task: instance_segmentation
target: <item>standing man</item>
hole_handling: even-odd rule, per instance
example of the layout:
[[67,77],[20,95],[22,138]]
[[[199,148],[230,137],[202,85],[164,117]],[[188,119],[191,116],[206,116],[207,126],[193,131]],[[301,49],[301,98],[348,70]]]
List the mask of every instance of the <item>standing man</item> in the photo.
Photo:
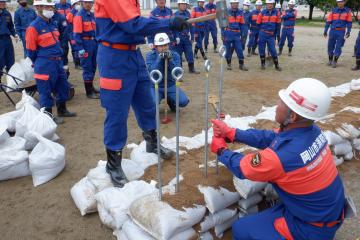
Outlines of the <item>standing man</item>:
[[71,0],[72,7],[71,11],[67,14],[66,19],[68,23],[68,29],[70,44],[73,58],[74,66],[75,64],[75,69],[82,69],[80,65],[80,59],[76,51],[75,50],[75,45],[76,43],[74,39],[73,32],[73,22],[74,18],[81,9],[81,4],[80,0]]
[[229,25],[222,30],[223,41],[226,48],[226,56],[225,56],[227,63],[227,69],[232,71],[231,61],[232,57],[233,49],[235,50],[239,60],[239,69],[243,71],[248,71],[247,67],[244,64],[244,56],[242,47],[241,36],[245,22],[244,21],[244,16],[242,10],[239,9],[239,0],[230,0],[231,7],[228,11],[228,19]]
[[[122,150],[126,143],[127,137],[127,124],[128,114],[130,106],[133,108],[138,124],[143,131],[143,136],[146,142],[146,151],[157,154],[157,142],[156,121],[155,103],[148,100],[152,99],[151,90],[151,83],[145,63],[140,50],[137,46],[145,43],[145,37],[159,32],[178,31],[182,31],[188,27],[188,23],[182,18],[178,17],[172,17],[169,19],[158,19],[141,17],[140,5],[138,1],[128,0],[96,0],[95,5],[95,13],[97,25],[96,34],[99,45],[97,61],[99,66],[100,84],[101,90],[101,105],[106,109],[106,115],[104,125],[104,143],[106,147],[107,157],[107,171],[110,175],[113,183],[118,187],[123,187],[127,180],[121,166],[122,158]],[[174,153],[162,146],[160,148],[162,159],[170,159]]]
[[[275,5],[276,10],[280,13],[280,17],[282,14],[282,7],[280,1],[278,1]],[[280,23],[279,30],[277,33],[276,38],[275,40],[277,41],[278,45],[279,44],[281,36],[281,25]]]
[[96,26],[94,14],[91,11],[93,4],[93,0],[81,0],[82,8],[74,18],[74,23],[73,32],[75,43],[75,49],[78,53],[83,71],[83,77],[86,94],[87,97],[91,99],[99,99],[99,90],[95,89],[93,83],[97,67],[96,59],[97,55],[98,44],[95,37]]
[[250,17],[250,33],[248,45],[248,57],[250,57],[252,55],[257,55],[255,51],[257,47],[258,43],[259,33],[259,28],[257,24],[257,20],[259,15],[261,12],[262,6],[263,4],[261,0],[257,0],[255,4],[255,9],[251,12]]
[[334,8],[330,13],[326,22],[324,33],[324,37],[327,38],[328,34],[328,30],[330,27],[330,31],[328,43],[328,53],[329,59],[328,66],[332,66],[333,68],[337,68],[337,62],[342,52],[342,48],[345,42],[345,38],[349,38],[350,36],[352,25],[352,14],[350,9],[345,6],[345,0],[336,0],[338,7]]
[[[207,52],[209,43],[209,35],[211,34],[213,40],[214,52],[215,53],[217,53],[217,47],[218,43],[217,36],[217,25],[216,20],[210,20],[206,22],[206,30],[204,42],[205,48],[205,52]],[[214,0],[209,0],[209,3],[205,5],[206,14],[215,14],[216,12],[216,5],[214,4]]]
[[277,11],[274,7],[275,1],[273,0],[266,0],[266,9],[261,12],[258,17],[257,22],[259,26],[260,30],[259,35],[259,53],[261,61],[261,69],[265,70],[265,50],[267,46],[273,59],[276,71],[282,71],[281,67],[279,66],[278,57],[275,45],[275,37],[280,29],[281,23],[281,13]]
[[243,7],[244,23],[241,38],[242,42],[242,46],[243,52],[245,49],[247,40],[249,32],[250,25],[251,19],[250,5],[251,6],[250,0],[244,0],[243,3]]
[[54,15],[51,20],[58,28],[58,30],[60,34],[59,39],[63,52],[63,63],[64,69],[68,76],[69,76],[68,57],[68,53],[69,49],[68,44],[69,39],[68,26],[66,19],[64,16],[54,9]]
[[[193,24],[194,28],[194,33],[196,45],[195,46],[194,52],[195,58],[197,58],[197,54],[199,50],[204,60],[207,60],[203,47],[203,41],[205,36],[206,30],[206,22],[198,22],[200,23],[195,23]],[[192,18],[197,18],[206,15],[206,11],[204,7],[204,4],[205,0],[197,0],[198,6],[193,8],[191,15]]]
[[[73,117],[77,115],[68,111],[66,105],[69,95],[69,87],[64,69],[62,60],[63,52],[59,38],[60,33],[59,33],[58,28],[51,19],[54,15],[54,2],[51,0],[34,0],[34,5],[38,13],[38,17],[31,23],[26,32],[26,45],[28,57],[32,60],[34,67],[34,76],[40,97],[40,106],[45,107],[47,112],[52,113],[52,108],[54,104],[53,93],[56,99],[57,111],[59,117]],[[53,119],[58,123],[62,122],[57,118]]]
[[56,4],[55,3],[55,8],[57,11],[58,12],[66,18],[67,14],[70,13],[71,9],[71,4],[67,3],[67,0],[60,0],[60,2]]
[[295,0],[290,0],[288,3],[288,7],[289,7],[281,17],[283,22],[282,32],[280,41],[279,46],[279,55],[281,55],[283,50],[283,47],[285,43],[285,42],[287,38],[288,44],[288,50],[289,48],[288,56],[292,56],[292,52],[294,39],[295,35],[294,34],[295,22],[296,24],[297,10],[293,7],[295,7]]
[[24,53],[24,58],[26,58],[26,43],[25,36],[26,30],[29,25],[32,21],[36,19],[37,16],[35,10],[34,10],[28,6],[27,1],[28,0],[18,0],[19,6],[19,8],[15,11],[14,18],[15,29],[17,34],[21,40],[23,45]]
[[[175,48],[181,59],[184,52],[185,56],[185,57],[188,63],[189,73],[199,74],[200,72],[195,70],[193,52],[192,47],[192,43],[194,40],[194,35],[191,29],[186,29],[180,32],[173,31],[174,34],[178,43]],[[178,5],[178,11],[175,12],[175,16],[184,18],[184,20],[188,20],[191,16],[189,11],[187,9],[189,4],[188,0],[179,0],[177,1]]]
[[[360,31],[359,31],[355,46],[355,51],[356,63],[355,67],[352,68],[353,71],[360,70]],[[359,24],[360,26],[360,16],[359,14],[357,19]]]
[[[6,68],[7,73],[8,72],[15,61],[14,54],[14,50],[11,38],[10,36],[13,36],[17,42],[19,39],[15,32],[14,26],[10,12],[6,10],[6,1],[4,0],[0,0],[0,70],[2,71],[5,66]],[[0,83],[2,74],[0,72]]]
[[[166,7],[166,0],[155,0],[157,7],[156,7],[151,11],[150,15],[152,18],[159,19],[169,19],[173,14],[172,10],[170,8]],[[170,44],[170,48],[174,49],[177,43],[178,45],[178,43],[174,37],[173,33],[170,31],[168,31],[167,34],[169,37],[171,42]],[[148,41],[148,44],[151,50],[154,46],[154,36],[156,35],[151,35],[147,37]]]
[[[155,35],[154,42],[155,46],[153,50],[147,54],[146,59],[146,64],[149,72],[155,70],[159,70],[162,74],[162,76],[165,76],[165,61],[168,61],[168,67],[167,92],[167,103],[171,111],[176,112],[176,83],[171,74],[173,69],[177,67],[181,67],[181,58],[176,52],[169,49],[170,40],[166,33],[159,33]],[[188,106],[189,100],[185,93],[179,88],[179,107],[183,107]],[[159,101],[161,102],[165,95],[165,78],[159,83]],[[152,93],[154,93],[156,89],[152,88]],[[155,103],[155,96],[153,96],[154,101]]]
[[[338,172],[326,138],[318,126],[313,122],[326,116],[331,103],[331,94],[326,85],[315,79],[306,78],[297,80],[290,84],[288,88],[279,92],[280,99],[277,106],[275,119],[280,125],[280,129],[276,131],[255,129],[240,130],[228,127],[223,121],[213,120],[214,135],[211,146],[212,151],[218,155],[220,160],[237,178],[265,182],[270,182],[277,193],[281,201],[274,206],[262,212],[244,217],[234,222],[232,227],[233,239],[239,240],[264,239],[310,240],[308,239],[327,240],[334,239],[336,232],[341,226],[344,220],[345,202],[344,186]],[[258,149],[256,152],[245,154],[234,152],[228,149],[225,140],[232,142],[240,142]]]

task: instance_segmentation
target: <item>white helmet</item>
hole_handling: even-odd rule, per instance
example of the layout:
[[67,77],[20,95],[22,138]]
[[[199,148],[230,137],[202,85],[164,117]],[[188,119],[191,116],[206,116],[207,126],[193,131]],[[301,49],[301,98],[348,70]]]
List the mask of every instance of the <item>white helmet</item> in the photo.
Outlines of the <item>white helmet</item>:
[[80,0],[83,2],[94,2],[94,0]]
[[280,2],[276,3],[275,8],[280,9],[282,8],[280,3],[278,3]]
[[230,0],[230,3],[239,3],[239,0]]
[[275,2],[275,0],[266,0],[266,4],[274,4]]
[[288,5],[296,5],[296,4],[295,0],[289,0]]
[[250,6],[251,5],[250,0],[244,0],[243,3],[243,5],[248,6]]
[[336,2],[342,2],[346,0],[344,0],[336,0]]
[[263,4],[264,3],[260,0],[257,0],[255,4],[257,6],[262,6]]
[[177,4],[189,4],[188,0],[177,0]]
[[197,0],[197,2],[205,2],[205,0]]
[[73,5],[81,1],[82,0],[71,0],[71,5]]
[[160,46],[165,45],[170,43],[170,40],[167,34],[165,33],[159,33],[155,35],[154,41],[154,45],[156,46]]
[[302,78],[297,80],[290,84],[288,88],[279,91],[279,95],[282,101],[293,111],[299,115],[307,119],[314,120],[319,120],[326,116],[331,103],[331,96],[330,92],[328,88],[325,84],[318,80],[310,78]]
[[55,4],[53,0],[34,0],[33,5],[36,6],[55,6]]

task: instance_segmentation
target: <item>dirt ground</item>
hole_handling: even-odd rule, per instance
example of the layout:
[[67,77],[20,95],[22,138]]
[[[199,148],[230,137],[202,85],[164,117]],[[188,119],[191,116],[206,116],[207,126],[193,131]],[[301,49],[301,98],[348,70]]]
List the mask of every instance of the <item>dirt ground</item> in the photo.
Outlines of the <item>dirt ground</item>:
[[[95,167],[98,159],[105,159],[105,153],[102,141],[104,112],[100,106],[99,101],[86,99],[80,71],[73,70],[73,64],[70,63],[71,73],[70,81],[76,86],[76,96],[68,105],[69,109],[78,113],[78,117],[66,120],[65,124],[58,127],[58,133],[61,138],[60,143],[64,145],[67,151],[66,168],[58,177],[46,184],[34,188],[30,177],[0,182],[0,225],[1,239],[8,240],[37,239],[41,240],[58,239],[70,240],[77,239],[114,239],[111,230],[102,225],[97,213],[82,217],[72,201],[70,194],[70,188],[87,173],[89,169]],[[276,104],[278,98],[277,94],[278,90],[285,87],[293,80],[303,77],[312,77],[323,81],[330,86],[335,86],[360,77],[360,72],[349,71],[356,61],[351,57],[357,33],[354,32],[350,39],[346,41],[345,47],[337,69],[327,67],[326,41],[322,36],[323,29],[317,28],[296,27],[296,39],[293,57],[284,56],[280,57],[280,63],[284,69],[280,73],[270,68],[265,71],[259,69],[259,59],[256,55],[246,59],[246,64],[250,69],[249,73],[237,70],[237,59],[233,58],[234,71],[225,71],[225,80],[223,100],[224,112],[233,116],[253,115],[259,112],[262,106],[272,106]],[[203,73],[199,75],[186,75],[182,86],[192,102],[186,108],[181,111],[181,136],[192,136],[199,133],[204,128],[204,85],[203,60],[198,60],[195,65]],[[345,162],[339,169],[344,181],[347,191],[352,197],[360,210],[360,190],[358,186],[360,179],[360,160]],[[360,237],[360,222],[358,218],[345,222],[337,235],[338,240],[352,240]],[[138,143],[142,140],[141,133],[131,112],[128,123],[129,127],[128,142]],[[209,57],[215,65],[210,74],[211,82],[211,92],[216,95],[219,70],[218,55],[210,52]],[[210,169],[208,179],[195,179],[199,182],[219,183],[228,182],[230,178],[225,170],[221,170],[219,179],[214,173],[214,169]],[[203,154],[200,150],[182,157],[182,166],[196,166],[192,161],[202,161]],[[13,110],[13,108],[4,95],[0,93],[0,114]],[[167,137],[175,136],[175,122],[168,125],[162,125],[161,133]],[[170,171],[164,170],[164,175],[168,178],[175,175],[175,164],[168,163]],[[351,101],[344,104],[359,107],[359,92]],[[22,56],[21,44],[15,44],[17,60]],[[153,167],[147,172],[145,177],[150,177],[153,171]],[[16,100],[20,99],[20,94],[10,94]],[[228,232],[225,239],[232,239]],[[129,157],[129,151],[125,151],[125,157]],[[145,45],[143,49],[144,54],[148,50]],[[354,121],[358,121],[359,117],[354,115]],[[184,173],[186,183],[188,174]],[[186,192],[187,188],[183,187],[182,191]],[[211,109],[211,117],[215,116]]]

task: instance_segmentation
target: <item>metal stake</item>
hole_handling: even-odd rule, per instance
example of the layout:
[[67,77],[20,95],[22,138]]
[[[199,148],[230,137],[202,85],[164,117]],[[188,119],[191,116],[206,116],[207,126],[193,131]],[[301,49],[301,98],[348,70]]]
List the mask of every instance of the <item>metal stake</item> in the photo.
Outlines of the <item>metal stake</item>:
[[207,177],[208,167],[208,117],[209,119],[208,106],[209,88],[209,72],[211,68],[211,62],[210,60],[206,60],[204,65],[206,73],[205,88],[205,158],[204,165],[205,177]]

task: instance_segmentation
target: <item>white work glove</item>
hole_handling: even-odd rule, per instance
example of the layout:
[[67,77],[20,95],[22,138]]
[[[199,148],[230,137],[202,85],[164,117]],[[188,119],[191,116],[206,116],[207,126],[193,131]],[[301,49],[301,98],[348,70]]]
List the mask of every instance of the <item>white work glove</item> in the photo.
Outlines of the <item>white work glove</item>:
[[84,57],[86,52],[85,51],[84,49],[80,50],[78,53],[79,57]]
[[180,44],[180,38],[176,38],[176,43],[177,45]]
[[148,43],[148,47],[151,49],[155,48],[154,47],[154,44],[152,43]]

